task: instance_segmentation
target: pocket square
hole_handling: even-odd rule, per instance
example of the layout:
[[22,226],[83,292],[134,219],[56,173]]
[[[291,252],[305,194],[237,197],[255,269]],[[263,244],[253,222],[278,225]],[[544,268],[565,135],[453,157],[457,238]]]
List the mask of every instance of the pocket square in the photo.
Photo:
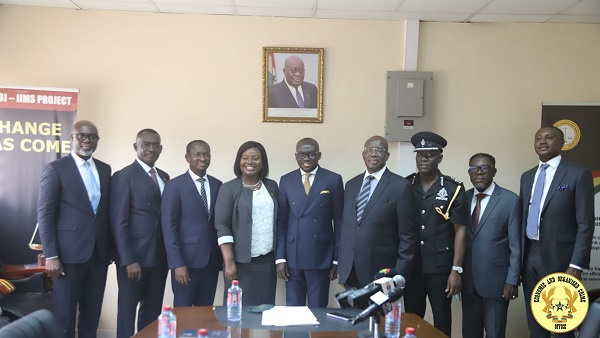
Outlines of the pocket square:
[[569,185],[565,184],[558,186],[557,191],[565,191],[569,189]]
[[328,190],[324,190],[319,193],[321,194],[328,194],[331,192]]

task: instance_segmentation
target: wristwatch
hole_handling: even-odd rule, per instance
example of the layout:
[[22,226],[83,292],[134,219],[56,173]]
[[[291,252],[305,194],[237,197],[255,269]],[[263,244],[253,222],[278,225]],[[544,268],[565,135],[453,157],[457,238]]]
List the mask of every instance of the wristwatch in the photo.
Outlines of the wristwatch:
[[456,271],[459,273],[457,274],[462,274],[463,272],[463,268],[459,266],[452,266],[452,270]]

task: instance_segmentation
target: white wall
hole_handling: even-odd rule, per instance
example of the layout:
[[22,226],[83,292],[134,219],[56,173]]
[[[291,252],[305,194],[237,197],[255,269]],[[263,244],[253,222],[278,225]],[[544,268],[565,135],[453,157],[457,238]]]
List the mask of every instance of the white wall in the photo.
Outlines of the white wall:
[[[308,136],[317,138],[323,153],[322,165],[340,173],[346,181],[365,169],[360,154],[363,143],[371,135],[384,133],[385,90],[386,70],[403,70],[403,22],[319,20],[87,11],[0,6],[0,84],[81,88],[78,118],[95,121],[102,137],[96,156],[112,165],[114,171],[130,163],[135,155],[131,146],[138,130],[148,127],[158,130],[162,135],[164,150],[158,165],[173,176],[185,172],[184,147],[190,140],[200,138],[210,142],[213,156],[209,173],[225,181],[233,178],[232,163],[239,144],[251,139],[264,143],[270,159],[271,177],[276,179],[296,166],[293,154],[296,140]],[[498,184],[517,191],[520,173],[537,163],[532,147],[533,135],[540,123],[541,101],[566,102],[600,101],[600,33],[600,25],[541,24],[465,24],[421,23],[418,70],[434,72],[434,130],[449,140],[441,170],[446,173],[467,181],[466,167],[469,155],[482,150],[497,157]],[[262,50],[264,46],[325,48],[324,93],[324,124],[262,123]],[[117,287],[114,270],[111,266],[101,324],[102,329],[115,329]],[[522,296],[510,307],[509,336],[524,336],[525,320]],[[390,170],[397,171],[397,143],[391,146]],[[460,336],[461,306],[455,306],[455,335]],[[280,282],[277,302],[283,302],[283,288]],[[173,301],[169,285],[164,301]],[[340,288],[334,284],[332,294]]]

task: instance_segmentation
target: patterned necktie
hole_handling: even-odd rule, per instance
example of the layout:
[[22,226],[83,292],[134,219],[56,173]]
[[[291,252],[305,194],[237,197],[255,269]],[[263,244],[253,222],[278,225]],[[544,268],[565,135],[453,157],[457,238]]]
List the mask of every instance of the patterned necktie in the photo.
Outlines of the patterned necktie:
[[157,186],[159,186],[159,185],[156,175],[156,170],[153,168],[151,168],[150,171],[149,170],[152,179]]
[[101,195],[99,186],[94,176],[90,166],[90,162],[86,161],[85,166],[87,174],[87,184],[86,184],[88,192],[88,196],[92,205],[95,214],[96,214],[100,199]]
[[527,237],[531,239],[536,237],[538,233],[538,229],[541,206],[542,197],[543,193],[546,174],[546,170],[549,165],[547,164],[542,164],[534,189],[527,221],[526,231]]
[[297,87],[296,88],[296,95],[297,101],[299,108],[304,108],[304,101],[301,94],[300,93]]
[[477,230],[480,217],[481,209],[481,203],[482,199],[486,197],[488,195],[481,193],[480,193],[476,195],[477,198],[476,205],[473,212],[472,217],[472,221],[473,231]]
[[305,173],[304,188],[306,195],[310,194],[309,193],[310,187],[310,183],[309,179],[310,175],[313,175],[310,173]]
[[369,195],[371,186],[371,180],[375,178],[374,177],[370,175],[365,178],[357,199],[357,222],[360,222],[363,213],[367,203],[369,199]]
[[206,191],[204,185],[204,181],[205,183],[206,179],[202,177],[197,180],[200,182],[201,192],[201,198],[206,212],[209,213],[208,203],[207,200]]

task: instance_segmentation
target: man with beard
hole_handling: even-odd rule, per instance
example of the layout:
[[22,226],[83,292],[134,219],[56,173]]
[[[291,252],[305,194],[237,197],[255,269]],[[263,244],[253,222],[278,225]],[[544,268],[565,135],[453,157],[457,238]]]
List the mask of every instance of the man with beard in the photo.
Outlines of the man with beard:
[[75,328],[77,323],[79,337],[95,337],[101,312],[108,267],[110,262],[111,240],[108,216],[108,207],[111,169],[109,165],[92,157],[99,140],[98,129],[91,121],[79,121],[74,126],[70,137],[72,150],[71,154],[45,165],[41,178],[38,202],[38,221],[43,249],[46,260],[46,272],[54,281],[55,314],[67,337],[75,337]]

